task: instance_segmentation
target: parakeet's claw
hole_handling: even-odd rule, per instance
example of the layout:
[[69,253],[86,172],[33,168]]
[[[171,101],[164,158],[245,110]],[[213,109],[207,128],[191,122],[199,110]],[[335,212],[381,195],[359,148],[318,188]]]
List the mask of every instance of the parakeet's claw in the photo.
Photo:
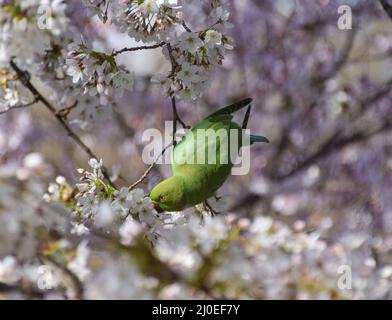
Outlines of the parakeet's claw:
[[219,212],[212,208],[212,206],[207,202],[209,201],[204,201],[203,203],[207,212],[212,216],[214,216],[220,213],[221,212]]
[[220,212],[219,212],[212,208],[212,207],[207,201],[203,201],[203,202],[195,206],[195,213],[197,213],[199,215],[201,224],[205,223],[204,222],[204,218],[208,216],[214,216],[218,214],[220,214]]

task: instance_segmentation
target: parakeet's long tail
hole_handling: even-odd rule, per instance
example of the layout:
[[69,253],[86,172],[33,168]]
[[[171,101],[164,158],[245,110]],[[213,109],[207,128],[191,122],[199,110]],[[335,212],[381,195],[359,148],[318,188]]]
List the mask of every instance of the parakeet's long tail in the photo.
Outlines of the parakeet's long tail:
[[223,114],[231,114],[249,105],[252,101],[252,99],[251,98],[247,98],[234,104],[227,106],[217,111],[209,116],[209,118],[212,117]]
[[270,142],[266,137],[262,136],[254,135],[250,135],[250,144],[252,144],[256,142],[261,142],[268,143]]
[[248,124],[250,114],[251,110],[251,104],[249,104],[249,105],[246,112],[243,122],[242,127],[242,129],[246,129]]
[[[242,109],[247,106],[248,106],[242,125],[242,129],[246,129],[247,127],[248,122],[251,110],[251,105],[252,100],[251,98],[247,98],[236,103],[223,108],[210,115],[207,119],[212,118],[215,120],[222,118],[223,120],[227,119],[227,115],[230,115],[235,112]],[[250,135],[250,144],[252,144],[256,142],[263,142],[268,143],[270,142],[266,137],[262,136],[254,135]]]

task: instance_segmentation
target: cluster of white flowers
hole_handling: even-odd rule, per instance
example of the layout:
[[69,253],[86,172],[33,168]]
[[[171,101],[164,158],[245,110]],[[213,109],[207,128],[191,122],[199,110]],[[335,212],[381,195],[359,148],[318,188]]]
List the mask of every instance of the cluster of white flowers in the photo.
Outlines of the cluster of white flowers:
[[[209,26],[202,31],[192,32],[183,20],[181,6],[187,6],[186,1],[180,6],[179,1],[165,0],[149,0],[141,1],[131,0],[118,3],[114,1],[111,5],[114,17],[113,22],[120,30],[138,41],[149,42],[153,41],[164,42],[171,45],[170,53],[165,47],[164,53],[168,61],[173,65],[172,72],[168,75],[155,75],[153,81],[160,84],[167,95],[186,100],[195,100],[200,97],[207,87],[209,78],[214,67],[222,64],[226,51],[233,48],[231,39],[224,33],[230,25],[228,21],[230,14],[220,1],[208,1],[211,9],[208,19]],[[101,17],[106,15],[109,4],[104,1],[87,1],[91,11]],[[82,76],[78,66],[75,66],[75,72],[74,77],[78,78]]]
[[88,49],[84,44],[77,45],[74,43],[68,44],[68,51],[61,46],[51,43],[51,47],[46,50],[44,54],[35,54],[35,61],[37,68],[37,76],[52,89],[51,100],[56,102],[62,109],[67,110],[66,115],[70,114],[71,122],[79,124],[82,129],[88,129],[94,122],[96,124],[108,119],[112,112],[112,105],[116,99],[120,99],[123,95],[124,89],[131,90],[134,82],[134,74],[128,71],[123,67],[117,65],[113,57],[105,54]]
[[[51,91],[49,99],[56,102],[60,108],[68,108],[74,105],[82,90],[74,86],[65,72],[66,45],[73,39],[73,34],[69,24],[69,20],[66,15],[67,4],[63,1],[55,0],[34,0],[32,1],[4,1],[0,6],[0,65],[8,66],[10,58],[15,56],[15,60],[20,67],[28,70],[33,77],[38,77]],[[2,81],[0,93],[0,99],[9,101],[5,105],[9,107],[29,102],[21,84],[17,85],[18,81],[10,87],[10,83],[4,91],[4,81]],[[83,111],[88,108],[84,102],[80,101],[77,106],[79,115],[84,116]],[[90,98],[91,110],[97,106]],[[94,119],[90,113],[90,121]],[[86,121],[82,123],[87,126]],[[87,115],[83,120],[87,120]]]
[[[107,119],[111,112],[111,105],[105,105],[113,100],[113,96],[120,99],[124,89],[132,89],[134,75],[121,66],[117,66],[113,58],[106,65],[102,59],[104,54],[96,53],[83,46],[72,45],[76,40],[74,31],[66,15],[67,3],[57,0],[38,0],[36,1],[6,1],[0,5],[0,29],[1,33],[0,44],[0,65],[8,65],[10,58],[16,55],[16,61],[19,66],[28,70],[32,76],[37,77],[50,89],[49,99],[54,102],[60,108],[66,110],[65,115],[71,114],[69,118],[71,122],[79,124],[83,129],[87,129],[94,123]],[[1,70],[0,99],[7,108],[29,102],[22,85],[17,82],[4,81],[6,68]],[[25,41],[28,37],[29,41]]]
[[187,101],[195,100],[200,97],[209,84],[209,77],[214,67],[221,64],[226,50],[232,48],[231,39],[226,37],[218,31],[213,29],[210,29],[199,33],[195,33],[188,31],[184,32],[179,36],[178,40],[170,54],[174,62],[175,66],[169,76],[165,76],[159,75],[153,79],[159,83],[166,94],[170,96],[174,96]]
[[[321,222],[319,226],[308,227],[304,221],[297,221],[291,226],[268,217],[242,218],[232,214],[210,216],[200,208],[203,218],[190,209],[183,212],[158,214],[143,190],[114,189],[103,182],[102,160],[90,159],[89,164],[91,171],[79,170],[82,176],[80,183],[74,186],[60,176],[49,187],[49,191],[45,199],[52,202],[41,204],[37,196],[43,191],[35,182],[34,176],[42,173],[45,166],[43,158],[31,153],[20,168],[7,169],[7,177],[0,171],[0,232],[3,240],[0,252],[0,283],[15,287],[15,293],[6,294],[8,298],[24,298],[33,292],[45,298],[77,298],[75,283],[69,280],[59,267],[66,268],[78,278],[84,289],[85,298],[134,299],[147,298],[177,299],[192,298],[250,298],[325,299],[370,298],[379,299],[392,297],[392,268],[387,259],[378,259],[388,255],[392,248],[392,237],[372,239],[366,233],[348,232],[332,241],[323,240],[334,224]],[[29,189],[35,190],[35,194],[19,193],[11,182],[14,175]],[[70,214],[65,216],[63,210],[37,210],[46,206],[56,206],[55,202],[61,202]],[[102,246],[102,241],[107,241],[115,246]],[[30,178],[25,180],[26,170],[30,170]],[[349,267],[350,275],[342,274]],[[36,257],[37,252],[42,258],[38,261]],[[57,231],[51,236],[49,230]],[[71,238],[66,230],[71,230]]]
[[[177,281],[170,278],[166,279],[158,274],[150,274],[148,266],[139,266],[133,258],[127,260],[123,255],[118,263],[113,263],[113,259],[108,259],[103,268],[95,274],[87,286],[96,289],[98,284],[95,280],[99,279],[100,297],[123,298],[126,292],[131,297],[150,297],[169,299],[200,298],[255,299],[274,299],[278,298],[293,299],[320,299],[383,298],[391,296],[392,267],[387,265],[376,269],[373,256],[369,255],[365,260],[361,259],[363,246],[352,249],[352,242],[346,243],[344,241],[329,243],[321,239],[320,233],[316,231],[308,234],[301,232],[266,217],[260,217],[253,220],[243,219],[237,220],[231,215],[224,217],[205,218],[202,223],[199,218],[191,218],[187,222],[166,230],[152,250],[158,259],[155,263],[162,263],[162,267],[177,275]],[[136,279],[137,287],[133,286],[123,276],[132,273],[132,279]],[[351,272],[348,279],[341,271],[342,266],[350,268]],[[134,239],[138,233],[131,226]],[[112,283],[113,287],[105,284]],[[96,296],[92,290],[91,295]]]
[[113,57],[102,53],[90,50],[83,44],[68,52],[68,57],[66,62],[67,66],[67,74],[72,77],[72,80],[74,84],[81,82],[84,89],[84,94],[89,93],[90,96],[94,96],[99,95],[101,104],[108,104],[108,98],[113,96],[114,94],[118,97],[121,97],[125,88],[130,89],[132,88],[134,80],[134,74],[129,72],[123,67],[117,65]]
[[32,63],[32,59],[35,52],[39,52],[48,45],[53,37],[58,37],[65,31],[68,24],[68,19],[65,12],[67,6],[62,0],[32,0],[30,1],[3,1],[0,5],[0,47],[1,49],[0,62],[7,62],[11,56],[15,55],[21,63],[27,65]]
[[89,11],[91,16],[98,16],[99,19],[106,23],[108,7],[110,1],[104,0],[82,0],[83,3]]
[[[80,267],[75,272],[86,276],[87,295],[92,298],[124,298],[127,294],[131,297],[179,298],[205,298],[256,299],[269,298],[304,299],[315,298],[322,299],[381,298],[391,297],[392,265],[377,265],[374,250],[382,254],[390,249],[391,241],[379,241],[376,245],[359,233],[346,234],[336,241],[329,243],[323,240],[323,236],[333,224],[321,222],[323,226],[308,233],[304,232],[307,223],[297,220],[292,227],[268,217],[260,216],[252,219],[240,218],[231,214],[212,217],[200,207],[176,213],[158,214],[141,188],[129,191],[126,187],[118,191],[104,184],[101,171],[102,161],[91,159],[89,163],[94,172],[81,171],[82,181],[77,186],[79,192],[75,195],[76,203],[69,208],[81,214],[83,223],[83,232],[77,233],[82,237],[95,228],[106,230],[123,245],[132,248],[130,259],[119,252],[118,264],[112,259],[104,258],[91,247],[88,254],[102,260],[102,268],[90,271],[86,253],[80,258],[76,258],[70,265]],[[177,280],[160,278],[159,274],[149,271],[149,265],[138,265],[140,250],[152,257],[165,268],[175,275]],[[49,187],[53,200],[65,199],[58,194],[70,194],[70,188],[63,178],[58,178],[56,183]],[[130,285],[122,276],[130,271],[138,285]],[[144,238],[155,244],[152,248],[143,244]],[[86,242],[80,247],[86,251]],[[341,274],[349,268],[348,275]],[[95,294],[99,286],[100,296]]]
[[[134,74],[116,63],[116,55],[93,51],[93,45],[80,44],[75,27],[71,25],[66,13],[68,3],[57,0],[34,0],[32,1],[5,1],[0,4],[0,29],[1,33],[0,44],[0,66],[8,65],[10,57],[14,55],[19,66],[28,70],[32,77],[38,77],[50,90],[48,97],[59,109],[63,109],[61,113],[68,122],[77,124],[83,129],[88,129],[94,124],[100,123],[108,119],[112,113],[112,107],[121,96],[124,90],[132,90],[135,78]],[[160,83],[165,94],[186,100],[194,100],[201,96],[208,84],[208,80],[214,68],[222,63],[226,50],[232,48],[232,41],[224,32],[230,25],[228,21],[229,14],[222,1],[207,1],[211,9],[207,22],[208,26],[201,31],[191,32],[184,21],[184,8],[195,4],[174,0],[115,1],[97,0],[84,0],[84,4],[92,15],[97,15],[105,24],[108,19],[122,32],[139,41],[148,42],[156,42],[170,44],[172,49],[169,55],[166,45],[163,51],[168,62],[172,63],[173,67],[169,75],[154,75],[153,80]],[[5,72],[1,71],[0,100],[6,109],[29,101],[20,83],[3,82]]]
[[[68,287],[69,279],[65,279],[58,265],[44,264],[32,261],[26,262],[20,261],[13,256],[9,255],[0,260],[0,283],[4,284],[14,289],[7,297],[11,299],[23,299],[27,297],[54,299],[60,299],[64,298],[61,288],[67,288],[66,295],[72,298],[77,298],[76,292],[74,287]],[[45,255],[53,254],[60,250],[62,254],[62,258],[66,260],[64,267],[69,269],[81,281],[86,280],[90,274],[90,269],[87,265],[90,254],[90,250],[87,246],[87,242],[82,241],[75,249],[69,241],[62,240],[53,244]]]
[[[68,25],[68,19],[66,15],[66,4],[60,0],[32,0],[30,1],[2,1],[0,4],[0,66],[8,67],[10,58],[14,57],[20,66],[32,68],[35,74],[35,55],[48,47],[53,40],[62,37]],[[0,73],[0,99],[8,109],[9,108],[29,102],[22,85],[17,83],[10,83],[9,79],[4,81],[6,75],[7,69],[3,68]]]
[[78,172],[82,174],[81,181],[77,186],[79,191],[76,196],[77,202],[75,212],[79,217],[81,222],[94,221],[100,227],[105,227],[114,224],[115,220],[125,221],[128,217],[134,218],[149,225],[153,224],[158,213],[154,210],[152,203],[141,189],[129,190],[125,187],[118,191],[109,185],[104,183],[101,170],[103,163],[95,159],[91,159],[88,164],[94,169],[92,173],[80,168]]
[[91,159],[89,162],[92,172],[82,169],[77,170],[81,175],[80,182],[74,188],[69,185],[63,177],[57,177],[56,182],[49,185],[48,191],[43,198],[48,202],[52,201],[56,202],[61,201],[65,203],[67,208],[72,209],[75,218],[74,231],[81,234],[87,231],[86,226],[92,224],[99,228],[102,228],[118,232],[123,242],[130,245],[131,239],[136,235],[144,228],[148,239],[152,242],[156,241],[160,231],[171,223],[170,215],[157,213],[150,199],[142,189],[136,189],[130,190],[126,186],[117,191],[110,185],[105,183],[103,175],[101,170],[103,165],[102,160]]
[[177,0],[145,0],[141,1],[135,0],[125,0],[114,5],[114,16],[113,20],[115,24],[121,32],[126,33],[131,37],[138,41],[148,42],[155,41],[166,41],[170,38],[170,34],[173,30],[176,24],[181,21],[181,12],[179,11],[180,7]]
[[20,86],[16,80],[15,75],[5,68],[0,68],[0,103],[3,107],[1,111],[5,111],[21,103],[20,90]]
[[233,40],[222,32],[218,31],[218,28],[223,31],[231,25],[228,22],[229,12],[221,6],[216,6],[211,12],[209,17],[211,22],[210,26],[204,30],[197,32],[192,32],[187,25],[184,26],[186,30],[175,37],[172,42],[172,48],[171,52],[165,52],[166,56],[171,62],[173,66],[172,72],[168,76],[158,75],[153,80],[161,85],[164,92],[170,96],[175,96],[181,99],[189,101],[198,99],[209,84],[208,80],[215,67],[222,64],[226,51],[233,48]]

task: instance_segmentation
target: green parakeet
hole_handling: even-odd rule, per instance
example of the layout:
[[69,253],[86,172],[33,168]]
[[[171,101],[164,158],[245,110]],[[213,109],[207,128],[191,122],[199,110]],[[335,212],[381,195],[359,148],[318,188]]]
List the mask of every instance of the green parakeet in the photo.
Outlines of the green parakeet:
[[[164,211],[179,211],[202,202],[213,196],[229,176],[233,165],[232,157],[230,157],[230,151],[237,156],[242,144],[242,129],[246,128],[250,112],[250,104],[253,99],[246,99],[234,104],[223,108],[205,118],[183,137],[181,141],[173,148],[171,156],[172,170],[172,176],[155,186],[149,195],[157,210]],[[234,112],[238,110],[248,106],[242,127],[232,121]],[[262,142],[269,142],[267,138],[260,136],[250,135],[247,143]],[[238,143],[230,143],[238,140]]]

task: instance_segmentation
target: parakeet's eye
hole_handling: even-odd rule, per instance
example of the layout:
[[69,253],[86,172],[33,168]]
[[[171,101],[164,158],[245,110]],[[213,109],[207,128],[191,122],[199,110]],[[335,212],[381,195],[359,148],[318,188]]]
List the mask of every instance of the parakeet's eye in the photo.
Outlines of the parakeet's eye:
[[160,201],[164,201],[165,200],[165,196],[162,195],[159,197]]

